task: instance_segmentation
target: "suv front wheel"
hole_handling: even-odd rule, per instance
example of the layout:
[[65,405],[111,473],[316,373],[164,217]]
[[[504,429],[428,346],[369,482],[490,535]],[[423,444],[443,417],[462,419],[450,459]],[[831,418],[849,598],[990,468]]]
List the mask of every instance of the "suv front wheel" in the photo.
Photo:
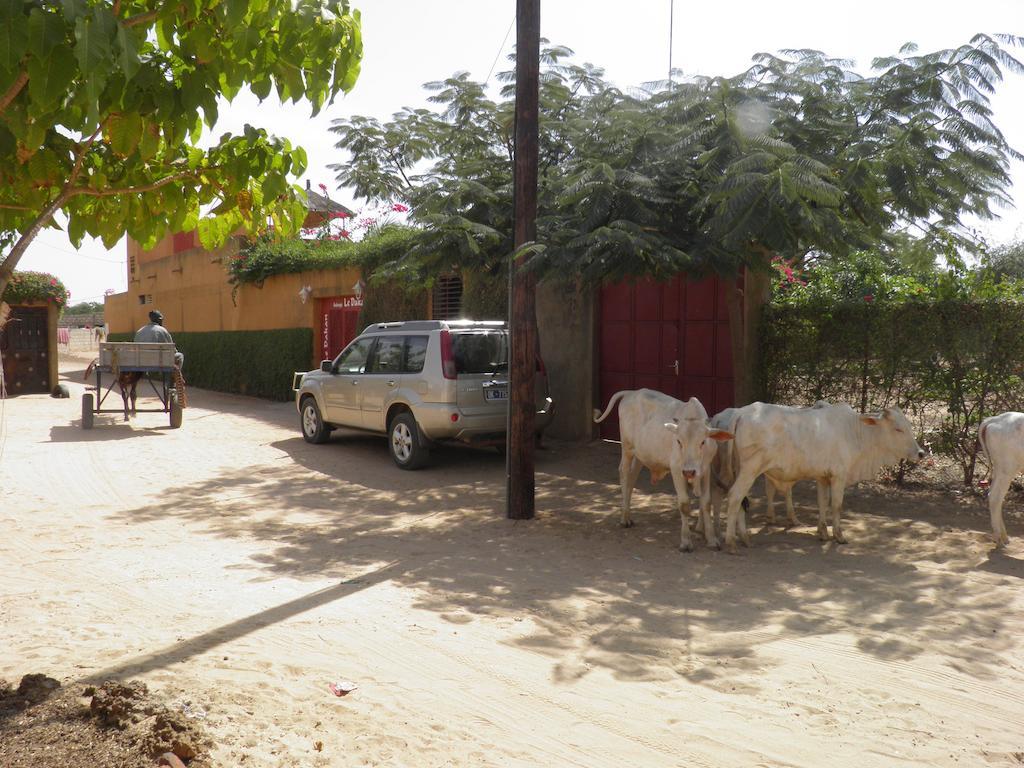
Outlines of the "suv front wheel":
[[398,414],[391,422],[389,429],[389,446],[391,455],[398,468],[409,470],[417,469],[425,463],[429,455],[428,449],[421,444],[419,429],[414,417],[411,413],[406,412]]
[[331,430],[324,422],[314,397],[308,396],[302,400],[300,415],[302,435],[308,443],[320,444],[328,442]]

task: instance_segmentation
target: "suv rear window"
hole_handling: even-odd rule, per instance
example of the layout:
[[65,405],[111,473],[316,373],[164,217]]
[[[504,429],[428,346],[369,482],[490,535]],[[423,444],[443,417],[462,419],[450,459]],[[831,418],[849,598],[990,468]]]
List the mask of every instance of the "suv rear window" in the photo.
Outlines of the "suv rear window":
[[473,374],[490,373],[507,370],[508,362],[508,347],[507,334],[502,331],[466,331],[452,333],[452,347],[457,373]]

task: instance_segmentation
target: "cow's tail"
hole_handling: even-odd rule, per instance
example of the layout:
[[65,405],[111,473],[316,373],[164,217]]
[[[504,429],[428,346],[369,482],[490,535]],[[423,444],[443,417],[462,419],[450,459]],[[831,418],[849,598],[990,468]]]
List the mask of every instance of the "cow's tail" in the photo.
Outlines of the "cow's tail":
[[599,409],[595,408],[593,414],[594,423],[600,423],[609,415],[619,400],[632,390],[624,390],[615,393],[610,399],[607,407],[602,414]]
[[992,459],[986,443],[986,432],[988,425],[983,423],[979,429],[978,438],[978,443],[985,457],[988,467],[988,472],[985,479],[990,480],[992,473]]

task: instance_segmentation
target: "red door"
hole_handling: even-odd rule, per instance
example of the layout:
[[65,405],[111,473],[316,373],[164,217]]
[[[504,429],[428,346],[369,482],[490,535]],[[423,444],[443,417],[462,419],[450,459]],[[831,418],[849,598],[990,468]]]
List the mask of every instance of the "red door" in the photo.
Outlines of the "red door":
[[44,307],[14,307],[6,326],[0,334],[0,348],[7,393],[12,396],[29,393],[46,393],[50,391],[48,356],[48,310]]
[[[604,408],[616,391],[643,388],[655,389],[682,400],[696,395],[711,415],[733,404],[733,386],[728,316],[723,287],[716,277],[692,282],[681,276],[660,284],[647,280],[609,285],[602,289],[599,330],[599,351],[600,409]],[[612,414],[602,424],[601,437],[618,439],[618,419]]]
[[343,296],[319,300],[320,317],[319,330],[319,348],[321,352],[321,359],[333,359],[359,334],[359,316],[362,306],[362,299],[354,296]]

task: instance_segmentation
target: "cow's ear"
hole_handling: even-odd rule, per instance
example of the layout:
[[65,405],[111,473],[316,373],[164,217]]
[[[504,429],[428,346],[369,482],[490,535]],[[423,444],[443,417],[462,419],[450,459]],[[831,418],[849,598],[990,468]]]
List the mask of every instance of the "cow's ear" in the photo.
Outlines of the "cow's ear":
[[708,437],[717,441],[727,441],[733,439],[735,435],[725,430],[717,429],[709,432]]
[[668,430],[674,432],[678,432],[679,426],[676,422],[669,422],[668,423],[664,423],[664,427]]
[[870,425],[877,425],[879,422],[879,418],[874,416],[865,414],[860,416],[860,420],[865,424]]

